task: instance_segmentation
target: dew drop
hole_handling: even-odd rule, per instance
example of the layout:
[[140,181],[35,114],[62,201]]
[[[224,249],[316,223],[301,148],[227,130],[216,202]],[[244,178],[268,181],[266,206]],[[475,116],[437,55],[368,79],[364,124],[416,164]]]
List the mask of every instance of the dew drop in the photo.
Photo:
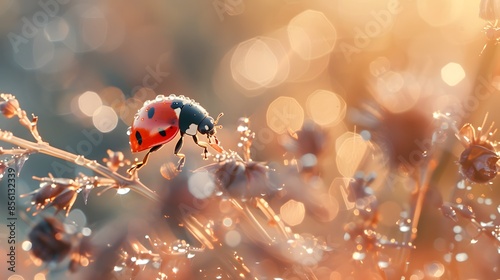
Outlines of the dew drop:
[[368,130],[364,130],[360,132],[360,134],[363,140],[367,141],[371,140],[371,134]]
[[131,127],[128,127],[127,130],[126,134],[130,136],[131,134]]
[[12,132],[6,131],[4,132],[2,137],[6,140],[8,140],[12,138],[13,134]]
[[148,259],[137,259],[135,263],[137,265],[144,265],[148,264],[150,260]]
[[471,239],[470,243],[472,244],[476,244],[478,241],[478,239]]
[[165,96],[163,95],[157,95],[156,97],[156,101],[161,101],[165,100]]
[[366,255],[364,252],[357,251],[353,253],[352,256],[353,259],[356,260],[360,261],[364,259]]
[[237,131],[240,132],[244,132],[248,130],[248,126],[244,125],[240,125],[237,127]]
[[117,190],[117,194],[122,195],[126,194],[130,192],[130,188],[118,188]]
[[171,162],[167,162],[160,167],[160,172],[163,177],[168,180],[170,180],[176,177],[179,173],[176,166]]
[[480,222],[480,225],[483,227],[492,227],[493,225],[493,221],[489,221],[491,222]]
[[384,268],[388,268],[389,266],[389,262],[385,261],[379,261],[378,264],[379,268],[384,269]]
[[411,224],[411,220],[409,219],[400,219],[397,223],[399,226],[399,230],[402,232],[407,232],[411,229],[410,222]]
[[85,163],[85,157],[81,155],[78,155],[75,160],[74,159],[75,164],[82,165]]
[[27,160],[28,160],[29,156],[28,154],[22,154],[24,155],[14,157],[15,160],[16,174],[18,178],[20,175],[21,170]]
[[93,160],[87,163],[87,165],[88,167],[95,168],[99,165],[96,160]]
[[346,232],[344,235],[344,239],[345,241],[350,240],[351,237],[349,233]]
[[390,265],[390,261],[391,259],[386,255],[380,254],[377,264],[380,269],[384,269],[389,267]]

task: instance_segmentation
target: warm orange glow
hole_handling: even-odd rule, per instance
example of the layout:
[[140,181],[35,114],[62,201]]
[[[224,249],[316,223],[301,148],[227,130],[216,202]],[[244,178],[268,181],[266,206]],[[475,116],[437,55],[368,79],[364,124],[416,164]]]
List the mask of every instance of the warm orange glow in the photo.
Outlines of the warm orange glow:
[[337,148],[336,149],[337,153],[336,160],[339,172],[346,177],[353,177],[354,174],[362,160],[368,147],[367,141],[363,140],[362,136],[356,133],[346,132],[341,136],[337,139],[336,144]]
[[317,124],[325,126],[337,124],[339,122],[345,117],[346,105],[345,101],[338,95],[332,92],[325,90],[317,90],[308,97],[306,104],[308,112],[311,117]]
[[300,129],[303,123],[304,119],[304,113],[303,109],[296,99],[289,97],[281,96],[276,99],[269,105],[266,116],[267,124],[274,132],[279,133],[284,133],[288,131],[288,130],[295,131]]
[[305,208],[303,203],[293,200],[289,200],[289,201],[283,204],[280,209],[280,215],[282,220],[287,224],[291,226],[295,226],[300,224],[304,220],[305,214]]
[[466,76],[465,72],[461,65],[457,63],[453,63],[451,62],[447,64],[441,69],[441,77],[445,83],[449,85],[450,86],[454,86],[461,82]]
[[272,87],[281,83],[287,78],[289,71],[289,65],[288,58],[283,47],[279,41],[275,39],[266,37],[257,37],[241,43],[236,47],[231,59],[231,71],[233,79],[243,88],[249,90],[253,90],[265,87]]
[[335,28],[326,16],[322,12],[311,10],[306,10],[293,18],[290,22],[287,28],[290,42],[292,49],[302,58],[308,60],[317,58],[325,55],[332,51],[335,45],[337,38],[337,34]]

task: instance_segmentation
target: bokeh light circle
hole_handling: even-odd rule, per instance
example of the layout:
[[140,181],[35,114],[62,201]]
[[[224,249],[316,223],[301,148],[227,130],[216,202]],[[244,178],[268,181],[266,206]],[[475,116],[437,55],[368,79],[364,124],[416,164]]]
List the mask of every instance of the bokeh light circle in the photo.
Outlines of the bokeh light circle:
[[331,52],[335,45],[337,38],[336,30],[324,13],[312,10],[306,10],[293,18],[288,25],[287,30],[290,43],[293,51],[297,53],[302,58],[308,60],[318,58]]
[[267,123],[269,127],[275,132],[280,134],[289,131],[287,130],[296,131],[301,128],[304,121],[304,111],[302,107],[298,101],[295,98],[282,96],[274,100],[269,106],[267,110],[266,117]]
[[422,19],[430,25],[435,27],[442,26],[449,24],[458,19],[461,12],[464,6],[464,0],[442,0],[438,1],[432,0],[417,0],[417,9],[419,14]]
[[99,95],[96,93],[92,91],[86,91],[78,97],[78,107],[81,112],[87,116],[93,116],[93,115],[97,109],[99,109],[102,105],[102,101]]
[[341,97],[334,93],[326,90],[316,90],[309,96],[307,100],[306,105],[307,110],[313,121],[319,125],[325,126],[337,124],[339,122],[344,118],[346,110],[346,105],[345,101]]
[[232,55],[231,60],[231,73],[234,80],[242,87],[247,90],[253,90],[265,87],[273,87],[278,85],[285,81],[288,76],[290,67],[287,55],[281,43],[275,39],[267,37],[258,37],[243,42],[238,45]]
[[290,226],[294,226],[298,225],[302,223],[305,217],[305,207],[303,203],[292,199],[283,204],[280,208],[280,216],[283,221]]
[[94,113],[92,117],[92,120],[94,125],[100,132],[105,133],[111,132],[111,131],[115,129],[118,123],[118,117],[115,111],[111,107],[107,106],[100,106]]

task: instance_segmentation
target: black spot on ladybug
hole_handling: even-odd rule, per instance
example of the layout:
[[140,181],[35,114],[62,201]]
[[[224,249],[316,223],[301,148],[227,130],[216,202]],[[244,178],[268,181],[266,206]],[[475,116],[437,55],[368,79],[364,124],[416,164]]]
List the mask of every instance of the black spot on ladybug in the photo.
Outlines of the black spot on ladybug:
[[143,139],[142,141],[142,137],[139,131],[136,131],[135,136],[139,145],[142,145]]
[[148,117],[149,119],[153,118],[153,117],[155,113],[155,109],[156,108],[152,107],[148,110]]
[[159,134],[164,137],[166,136],[166,131],[164,130],[159,130]]

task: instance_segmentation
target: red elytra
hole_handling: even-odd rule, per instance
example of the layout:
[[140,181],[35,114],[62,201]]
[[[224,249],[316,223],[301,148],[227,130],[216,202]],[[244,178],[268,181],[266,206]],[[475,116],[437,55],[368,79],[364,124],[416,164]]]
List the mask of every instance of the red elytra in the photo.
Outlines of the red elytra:
[[159,101],[154,101],[143,107],[137,112],[132,126],[130,129],[130,140],[131,150],[134,152],[139,152],[153,147],[159,145],[164,144],[169,142],[176,136],[179,131],[179,119],[175,110],[171,108],[173,100],[166,99]]

